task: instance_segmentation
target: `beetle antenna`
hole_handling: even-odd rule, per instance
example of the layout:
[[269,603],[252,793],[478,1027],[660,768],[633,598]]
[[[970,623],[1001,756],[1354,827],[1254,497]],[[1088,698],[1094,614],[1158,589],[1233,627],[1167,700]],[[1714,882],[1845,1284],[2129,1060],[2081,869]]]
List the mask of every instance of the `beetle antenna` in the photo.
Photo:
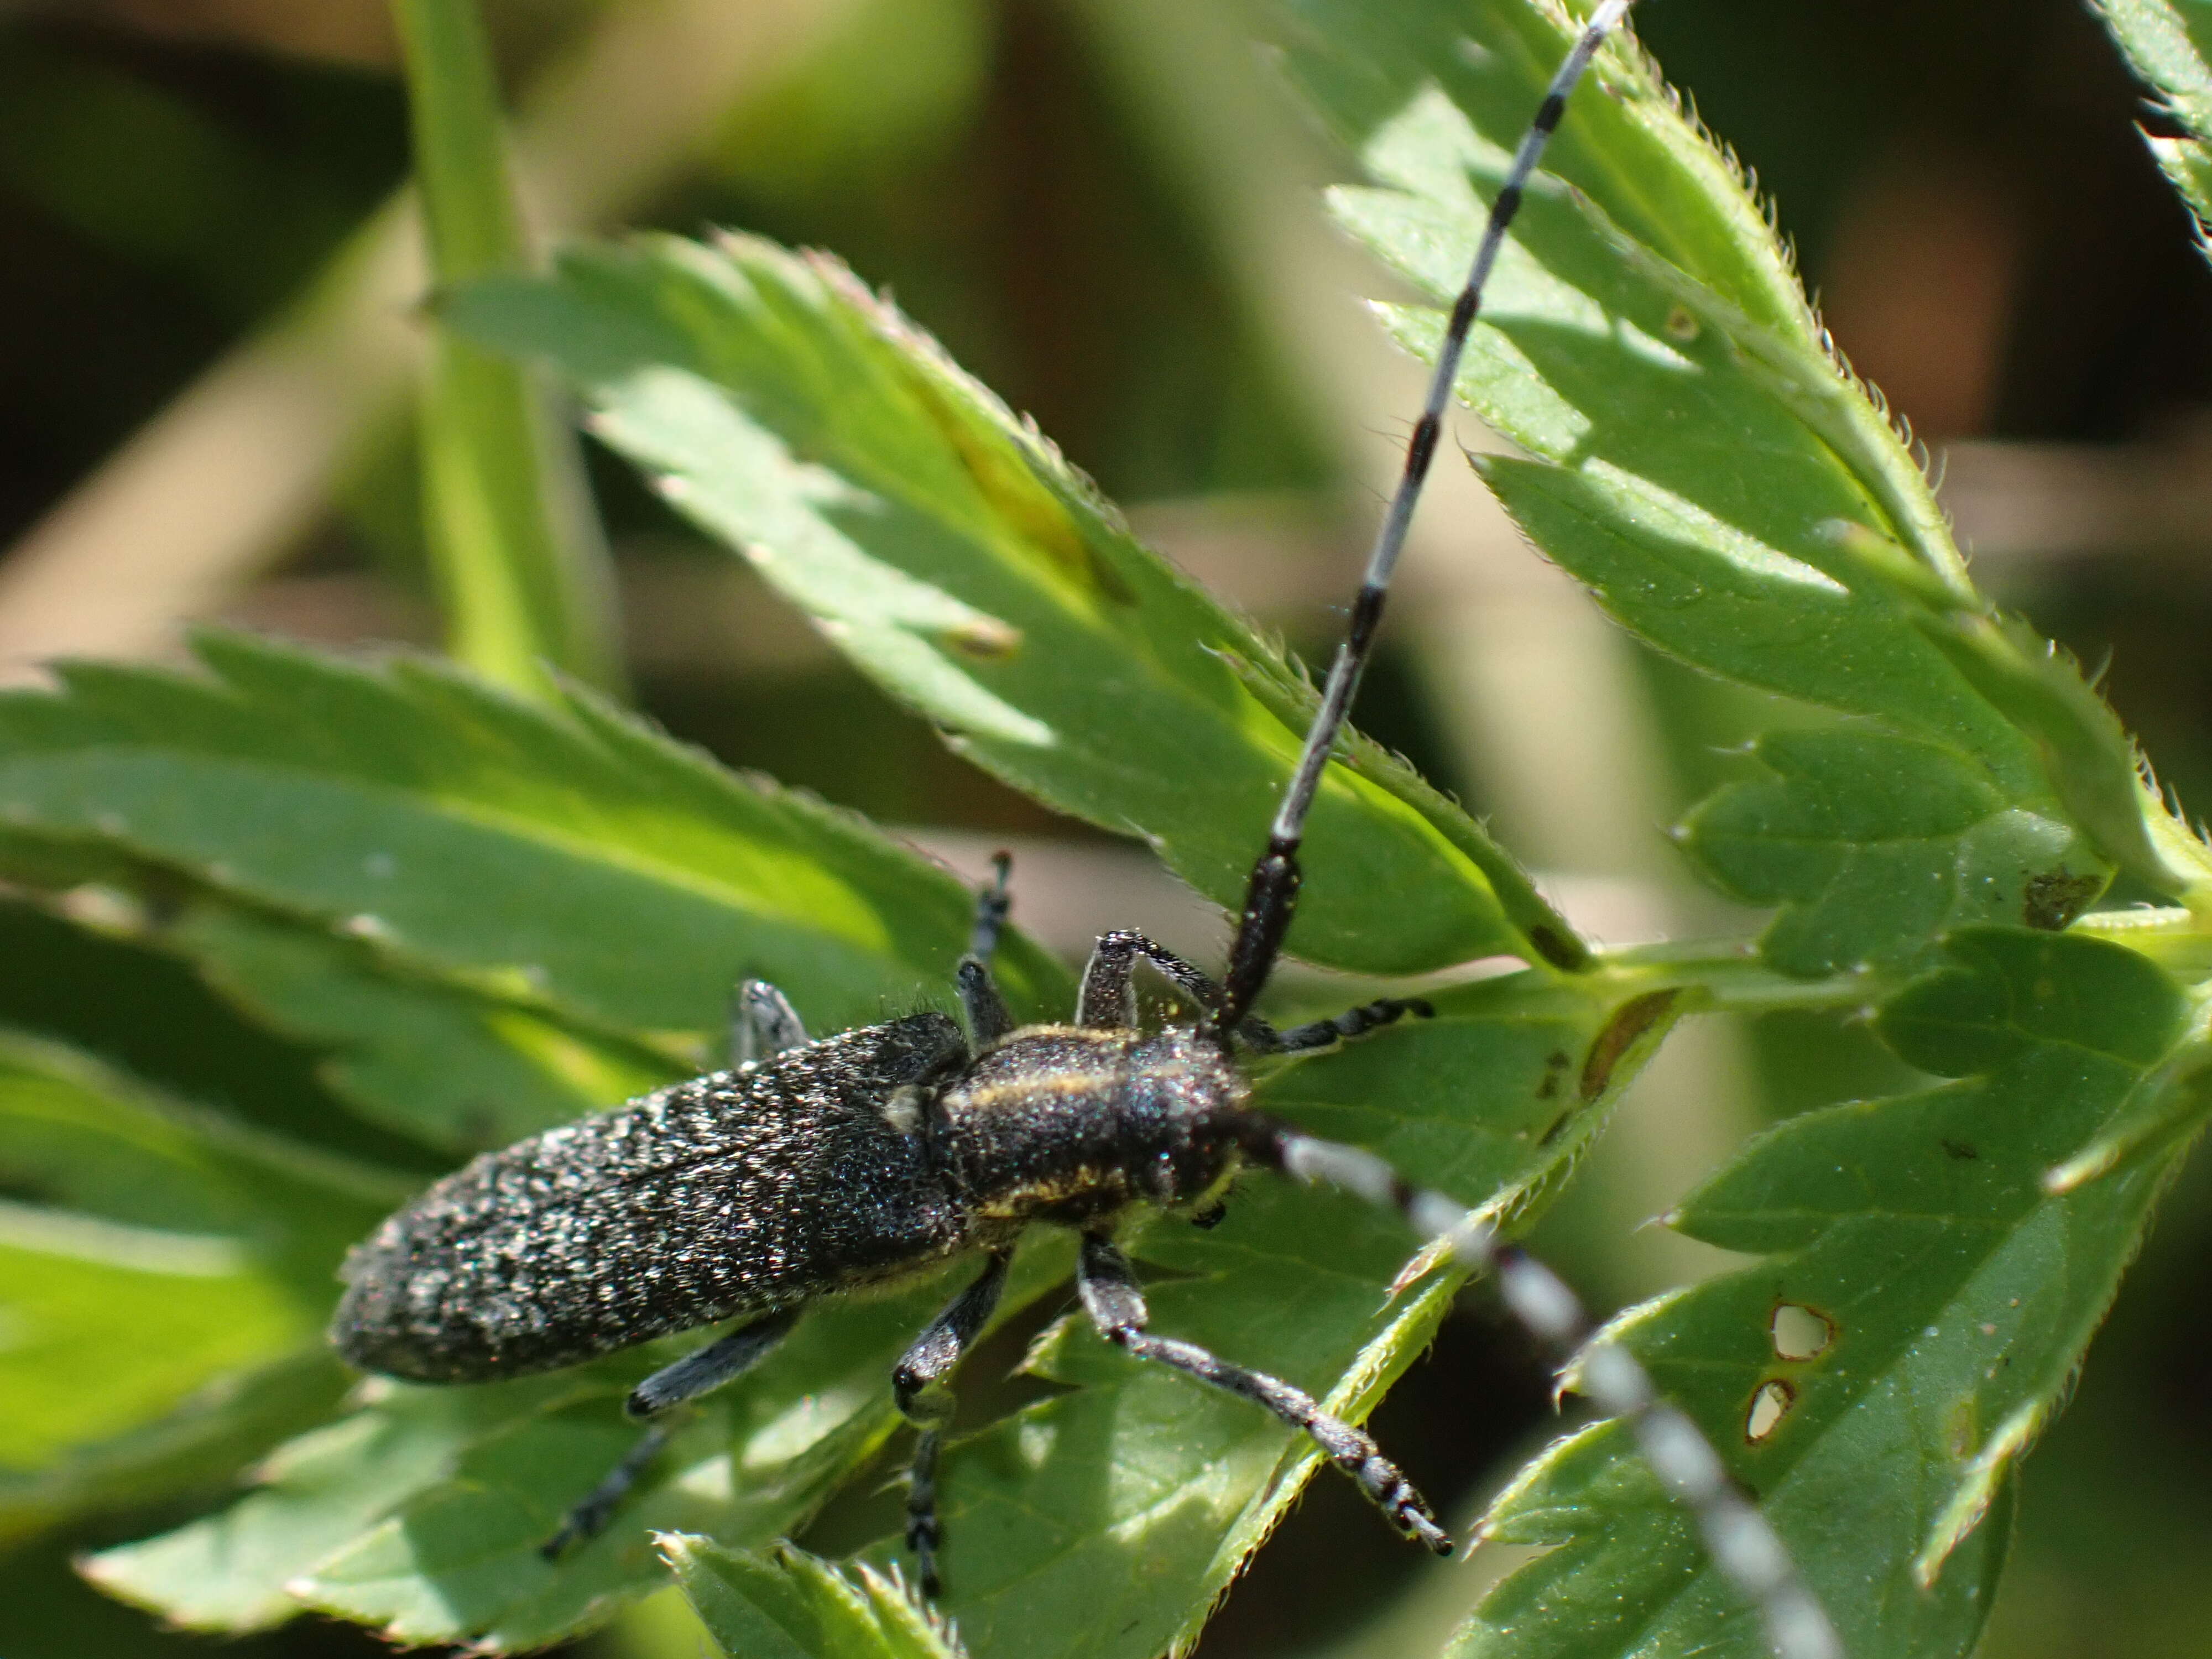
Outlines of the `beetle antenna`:
[[1561,64],[1519,145],[1492,205],[1468,276],[1452,308],[1425,404],[1408,445],[1401,474],[1374,542],[1363,581],[1297,766],[1272,825],[1267,848],[1253,867],[1224,976],[1225,995],[1213,1018],[1213,1027],[1224,1044],[1254,1006],[1280,953],[1303,878],[1298,856],[1307,819],[1327,761],[1342,729],[1368,664],[1391,580],[1436,450],[1465,347],[1479,311],[1481,296],[1527,185],[1575,88],[1607,36],[1624,18],[1634,0],[1603,0]]

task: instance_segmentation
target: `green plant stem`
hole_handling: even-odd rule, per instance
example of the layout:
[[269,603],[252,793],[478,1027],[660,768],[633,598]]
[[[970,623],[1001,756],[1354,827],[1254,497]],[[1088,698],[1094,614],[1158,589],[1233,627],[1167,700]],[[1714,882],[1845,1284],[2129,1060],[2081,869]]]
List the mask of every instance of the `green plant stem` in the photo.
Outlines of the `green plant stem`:
[[[490,680],[530,696],[550,697],[556,671],[611,690],[621,677],[611,625],[611,576],[580,488],[574,441],[565,422],[551,420],[530,372],[441,332],[425,386],[420,412],[428,541],[451,654]],[[441,288],[470,278],[526,268],[526,241],[509,179],[489,46],[474,0],[393,0],[409,85],[416,177],[434,278]]]

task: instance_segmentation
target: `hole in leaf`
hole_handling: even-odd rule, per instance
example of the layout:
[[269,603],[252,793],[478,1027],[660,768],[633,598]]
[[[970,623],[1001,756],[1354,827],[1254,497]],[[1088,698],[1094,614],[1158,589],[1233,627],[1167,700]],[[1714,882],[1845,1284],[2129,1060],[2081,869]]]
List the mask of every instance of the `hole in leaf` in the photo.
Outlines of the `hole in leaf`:
[[1816,1358],[1829,1346],[1835,1336],[1833,1322],[1807,1306],[1779,1302],[1774,1310],[1771,1328],[1773,1347],[1778,1358],[1791,1361],[1805,1361]]
[[1795,1393],[1788,1383],[1779,1381],[1770,1381],[1761,1386],[1753,1397],[1746,1418],[1745,1432],[1747,1439],[1754,1444],[1761,1442],[1774,1431],[1794,1401]]

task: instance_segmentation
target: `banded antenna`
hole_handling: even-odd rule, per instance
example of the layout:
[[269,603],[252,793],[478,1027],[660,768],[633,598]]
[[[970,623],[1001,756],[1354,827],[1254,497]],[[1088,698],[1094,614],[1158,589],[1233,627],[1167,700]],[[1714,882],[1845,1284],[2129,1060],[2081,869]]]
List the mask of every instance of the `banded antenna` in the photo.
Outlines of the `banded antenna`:
[[1253,866],[1224,975],[1225,996],[1212,1015],[1215,1030],[1224,1043],[1252,1010],[1280,953],[1303,879],[1298,857],[1307,819],[1325,767],[1370,662],[1392,578],[1437,446],[1462,359],[1496,259],[1530,179],[1575,88],[1605,39],[1625,16],[1634,0],[1603,0],[1560,66],[1520,144],[1494,201],[1466,281],[1453,306],[1421,415],[1411,436],[1401,476],[1377,532],[1344,638],[1337,650],[1296,769],[1279,807],[1266,849]]
[[[1639,1362],[1620,1344],[1599,1340],[1572,1291],[1548,1269],[1500,1237],[1491,1223],[1442,1194],[1413,1188],[1369,1152],[1280,1133],[1265,1148],[1265,1160],[1297,1177],[1338,1186],[1401,1209],[1417,1231],[1464,1263],[1496,1277],[1508,1308],[1555,1358],[1575,1364],[1581,1389],[1604,1413],[1627,1420],[1643,1455],[1670,1492],[1694,1516],[1716,1566],[1759,1609],[1771,1650],[1780,1659],[1843,1659],[1843,1647],[1832,1623],[1759,1506],[1738,1491],[1700,1429],[1662,1397]],[[1395,568],[1431,466],[1481,297],[1526,188],[1575,88],[1607,35],[1623,21],[1634,0],[1603,0],[1555,74],[1495,198],[1466,282],[1455,301],[1422,410],[1296,769],[1249,879],[1212,1027],[1224,1048],[1241,1034],[1280,953],[1303,878],[1297,854],[1319,781],[1368,666]]]

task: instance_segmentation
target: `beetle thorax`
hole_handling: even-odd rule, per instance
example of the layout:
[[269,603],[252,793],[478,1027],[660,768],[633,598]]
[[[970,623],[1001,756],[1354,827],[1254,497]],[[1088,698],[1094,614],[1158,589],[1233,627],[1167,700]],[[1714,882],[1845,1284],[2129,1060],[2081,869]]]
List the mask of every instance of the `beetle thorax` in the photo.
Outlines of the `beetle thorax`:
[[1247,1085],[1235,1068],[1208,1041],[1188,1028],[1152,1033],[1033,1025],[1019,1029],[976,1057],[937,1100],[937,1127],[945,1164],[972,1214],[1014,1221],[1045,1218],[1078,1223],[1138,1203],[1170,1205],[1200,1200],[1220,1183],[1232,1164]]

